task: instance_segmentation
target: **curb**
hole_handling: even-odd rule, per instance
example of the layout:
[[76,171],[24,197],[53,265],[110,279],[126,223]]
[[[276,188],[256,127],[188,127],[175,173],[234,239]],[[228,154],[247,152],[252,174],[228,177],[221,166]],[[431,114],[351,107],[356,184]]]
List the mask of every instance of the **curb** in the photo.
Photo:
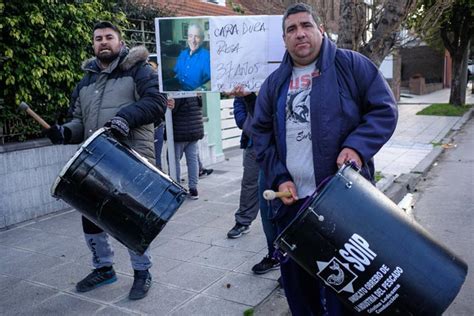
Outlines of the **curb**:
[[[439,157],[445,150],[443,147],[434,147],[430,153],[421,161],[416,165],[410,173],[400,175],[390,183],[383,186],[382,192],[393,201],[397,204],[401,201],[406,194],[415,191],[416,186],[421,179],[425,176]],[[471,119],[474,115],[474,109],[471,108],[461,117],[459,119],[443,139],[442,143],[446,144],[452,142],[453,137],[461,130],[465,123]]]

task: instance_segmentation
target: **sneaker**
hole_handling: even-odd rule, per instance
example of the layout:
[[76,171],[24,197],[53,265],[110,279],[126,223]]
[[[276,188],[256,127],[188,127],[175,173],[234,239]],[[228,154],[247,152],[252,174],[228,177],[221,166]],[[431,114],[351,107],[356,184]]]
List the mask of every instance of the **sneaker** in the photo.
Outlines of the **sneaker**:
[[227,237],[233,239],[241,237],[242,235],[247,233],[250,231],[250,227],[247,225],[242,225],[238,223],[236,223],[234,227],[227,233]]
[[197,200],[199,197],[197,189],[193,188],[190,188],[189,191],[189,198],[193,200]]
[[147,294],[151,286],[152,282],[152,277],[148,270],[134,270],[134,281],[131,289],[129,293],[129,299],[132,300],[136,300],[144,298]]
[[95,269],[88,275],[82,280],[76,284],[76,290],[79,292],[87,292],[103,285],[112,283],[117,280],[115,272],[113,267],[105,267],[103,268]]
[[263,274],[269,272],[269,271],[279,269],[280,265],[279,261],[267,255],[257,264],[253,266],[252,271],[256,274]]
[[206,169],[204,168],[200,170],[199,173],[199,177],[207,176],[208,175],[212,174],[214,170],[212,169]]

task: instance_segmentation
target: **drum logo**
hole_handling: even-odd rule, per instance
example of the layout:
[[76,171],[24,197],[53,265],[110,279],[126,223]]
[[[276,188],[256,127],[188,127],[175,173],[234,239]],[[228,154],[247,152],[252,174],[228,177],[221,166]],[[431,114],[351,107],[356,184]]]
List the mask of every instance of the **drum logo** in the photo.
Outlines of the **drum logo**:
[[342,291],[353,293],[354,291],[352,284],[357,278],[357,275],[350,270],[349,264],[343,263],[339,260],[334,257],[328,262],[317,261],[319,271],[317,274],[326,284],[332,288],[338,293]]

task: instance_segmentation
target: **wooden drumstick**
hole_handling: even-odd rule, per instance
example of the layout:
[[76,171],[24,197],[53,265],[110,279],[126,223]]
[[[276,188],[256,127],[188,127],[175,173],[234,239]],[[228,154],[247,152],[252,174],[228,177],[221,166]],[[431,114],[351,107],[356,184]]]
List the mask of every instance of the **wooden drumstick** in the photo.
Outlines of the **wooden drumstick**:
[[292,195],[291,192],[287,191],[283,192],[276,192],[272,190],[265,190],[263,193],[263,195],[264,199],[268,200],[272,200],[276,198],[289,197],[293,196]]
[[23,102],[21,102],[19,106],[19,109],[26,111],[29,115],[39,123],[42,127],[46,129],[50,129],[52,127],[37,114],[31,109],[27,103]]

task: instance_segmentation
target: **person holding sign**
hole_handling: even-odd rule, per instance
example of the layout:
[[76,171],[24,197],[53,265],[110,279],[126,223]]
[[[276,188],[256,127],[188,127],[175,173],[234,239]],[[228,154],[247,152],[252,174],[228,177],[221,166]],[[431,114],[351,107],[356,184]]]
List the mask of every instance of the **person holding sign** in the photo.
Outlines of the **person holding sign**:
[[188,28],[187,39],[188,48],[182,51],[178,57],[174,70],[176,75],[175,77],[178,81],[180,86],[180,90],[184,91],[203,90],[209,90],[203,87],[211,78],[210,61],[210,52],[202,46],[204,39],[204,31],[199,24],[190,24]]
[[[267,187],[280,192],[290,192],[292,196],[280,198],[282,203],[272,205],[279,233],[291,222],[304,202],[315,192],[317,185],[336,173],[338,168],[350,160],[359,168],[362,175],[373,182],[374,176],[373,157],[387,141],[395,130],[398,114],[395,100],[388,85],[374,64],[367,58],[356,52],[340,49],[325,36],[310,6],[300,3],[289,6],[283,17],[283,39],[287,50],[280,67],[267,78],[260,89],[251,128],[257,159],[264,171]],[[348,315],[355,313],[341,305],[333,291],[320,281],[313,278],[294,261],[290,259],[281,263],[282,282],[292,315]]]

